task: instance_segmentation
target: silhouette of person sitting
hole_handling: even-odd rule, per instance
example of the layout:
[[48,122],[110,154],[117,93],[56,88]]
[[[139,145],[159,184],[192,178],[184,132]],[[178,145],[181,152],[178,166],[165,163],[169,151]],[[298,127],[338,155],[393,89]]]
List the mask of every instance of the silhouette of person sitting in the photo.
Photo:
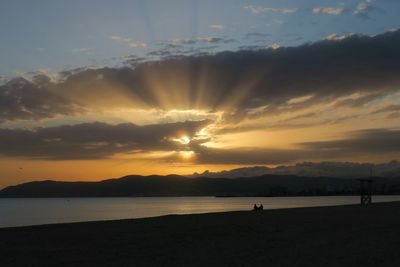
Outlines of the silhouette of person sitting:
[[261,203],[260,206],[257,206],[257,204],[254,204],[253,210],[255,211],[258,210],[263,210],[263,206]]

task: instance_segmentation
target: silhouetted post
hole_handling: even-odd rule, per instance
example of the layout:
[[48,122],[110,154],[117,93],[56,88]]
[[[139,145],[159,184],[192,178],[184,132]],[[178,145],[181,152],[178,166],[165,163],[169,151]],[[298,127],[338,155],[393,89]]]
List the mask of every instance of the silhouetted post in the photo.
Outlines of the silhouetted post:
[[361,205],[367,205],[372,203],[372,184],[373,180],[369,179],[358,179],[360,183],[360,195]]

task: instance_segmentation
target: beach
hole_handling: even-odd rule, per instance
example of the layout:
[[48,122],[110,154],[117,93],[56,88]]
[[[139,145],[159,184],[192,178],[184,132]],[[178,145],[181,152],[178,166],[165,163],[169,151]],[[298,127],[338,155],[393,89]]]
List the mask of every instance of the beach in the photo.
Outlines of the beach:
[[0,229],[1,266],[325,266],[400,266],[400,201],[390,203],[378,203],[367,206],[353,205],[341,206],[229,212],[185,215],[172,215],[150,218],[47,225],[24,227],[4,228]]

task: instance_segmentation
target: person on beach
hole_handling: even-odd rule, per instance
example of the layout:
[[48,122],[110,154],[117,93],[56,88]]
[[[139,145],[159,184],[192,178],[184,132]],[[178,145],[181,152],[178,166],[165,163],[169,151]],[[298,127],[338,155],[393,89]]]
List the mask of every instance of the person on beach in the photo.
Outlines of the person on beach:
[[257,204],[254,204],[253,210],[255,211],[256,210],[263,210],[263,206],[261,203],[260,206],[257,206]]

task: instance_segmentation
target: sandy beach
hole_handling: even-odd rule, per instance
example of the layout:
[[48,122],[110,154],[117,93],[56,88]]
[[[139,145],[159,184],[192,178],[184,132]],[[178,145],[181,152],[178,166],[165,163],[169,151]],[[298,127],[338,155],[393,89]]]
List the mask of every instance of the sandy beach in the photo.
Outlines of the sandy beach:
[[400,202],[374,204],[367,207],[356,205],[329,207],[285,209],[280,210],[244,211],[206,214],[174,215],[141,219],[79,223],[61,224],[0,229],[1,266],[325,266],[400,266]]

